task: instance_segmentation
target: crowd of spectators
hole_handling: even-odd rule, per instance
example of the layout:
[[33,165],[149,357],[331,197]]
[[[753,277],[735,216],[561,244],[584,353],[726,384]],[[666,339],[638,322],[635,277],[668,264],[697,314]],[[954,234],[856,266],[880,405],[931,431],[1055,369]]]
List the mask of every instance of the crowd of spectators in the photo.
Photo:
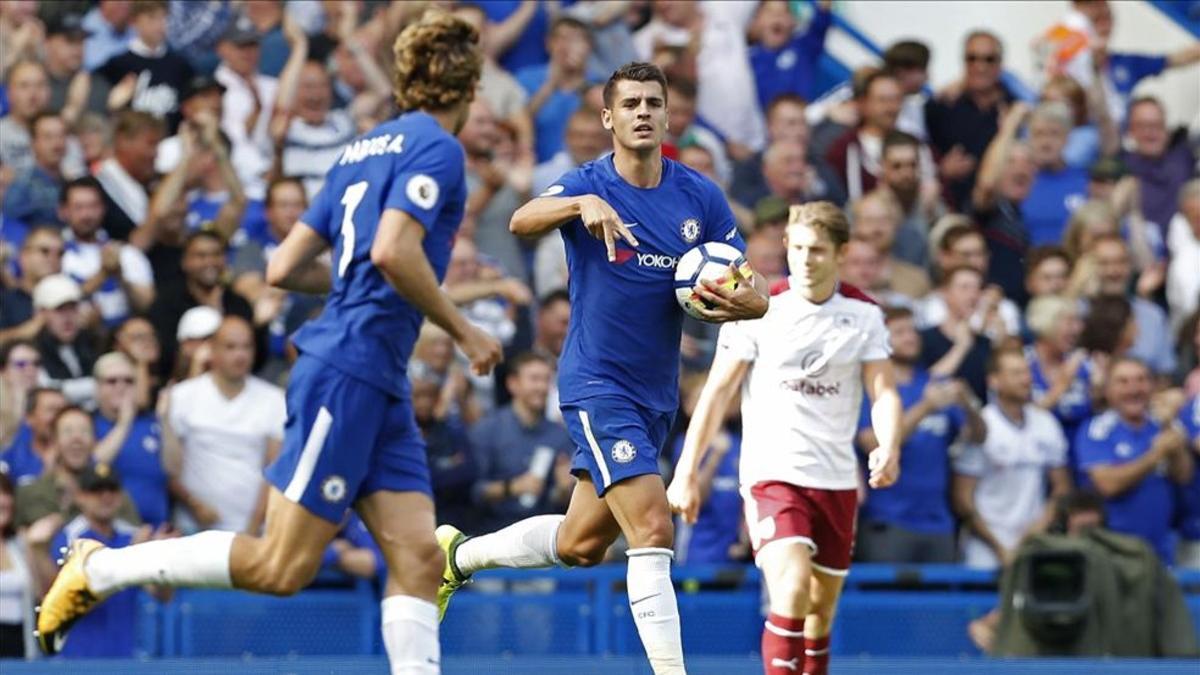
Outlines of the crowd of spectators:
[[[1003,80],[1006,50],[1023,49],[982,28],[963,36],[959,77],[929,86],[930,47],[918,40],[900,40],[841,84],[831,81],[824,47],[834,3],[492,0],[488,2],[11,0],[0,9],[0,498],[1,658],[27,648],[17,629],[53,574],[57,545],[85,535],[115,546],[211,527],[254,532],[263,525],[266,491],[260,469],[278,453],[285,416],[283,388],[296,353],[287,337],[322,308],[321,299],[274,289],[264,282],[266,262],[317,191],[349,140],[397,113],[390,91],[391,41],[428,4],[440,4],[480,29],[485,56],[482,83],[462,133],[469,198],[444,285],[465,314],[504,343],[508,362],[492,377],[476,377],[443,331],[424,326],[410,367],[414,412],[426,439],[439,517],[470,532],[496,529],[532,514],[565,511],[572,449],[558,411],[555,372],[570,316],[562,238],[518,239],[507,230],[512,212],[568,170],[608,153],[611,141],[600,122],[601,87],[609,71],[630,60],[653,60],[669,74],[670,129],[663,153],[709,176],[723,189],[744,233],[752,266],[774,283],[787,277],[783,235],[789,204],[828,199],[846,208],[854,228],[840,275],[884,305],[904,405],[902,479],[893,489],[862,494],[859,560],[955,563],[993,568],[1008,563],[1023,535],[1046,528],[1053,498],[1083,486],[1103,496],[1110,528],[1141,537],[1168,563],[1200,567],[1200,194],[1195,139],[1168,127],[1164,102],[1138,93],[1137,81],[1200,62],[1200,45],[1158,56],[1118,53],[1107,48],[1117,18],[1104,0],[1080,2],[1036,44],[1045,69],[1038,89],[1025,100]],[[735,405],[701,474],[707,501],[698,523],[676,537],[680,561],[729,562],[748,559],[736,476],[741,433]],[[669,470],[715,346],[716,327],[688,320],[683,339],[682,408],[662,464]],[[361,522],[351,516],[325,558],[331,571],[372,579],[380,558]],[[128,654],[131,641],[109,640],[99,619],[74,631],[67,656]],[[859,450],[875,443],[864,411]],[[109,601],[105,613],[133,612],[132,601]]]

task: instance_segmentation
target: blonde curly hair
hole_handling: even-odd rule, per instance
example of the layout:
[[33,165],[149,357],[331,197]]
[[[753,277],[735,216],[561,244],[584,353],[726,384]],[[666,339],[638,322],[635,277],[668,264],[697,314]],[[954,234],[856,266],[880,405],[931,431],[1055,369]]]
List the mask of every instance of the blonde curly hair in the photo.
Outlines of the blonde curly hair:
[[421,109],[433,111],[447,110],[472,99],[481,73],[482,61],[478,45],[479,36],[474,27],[444,11],[431,9],[415,22],[407,26],[398,36],[393,47],[395,60],[394,91],[397,104],[402,111]]

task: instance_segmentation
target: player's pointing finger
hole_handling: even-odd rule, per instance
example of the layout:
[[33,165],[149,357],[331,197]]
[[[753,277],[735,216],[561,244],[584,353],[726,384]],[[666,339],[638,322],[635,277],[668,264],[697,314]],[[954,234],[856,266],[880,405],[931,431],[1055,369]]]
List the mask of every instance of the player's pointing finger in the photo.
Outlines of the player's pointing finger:
[[607,226],[602,228],[604,242],[607,252],[608,262],[614,262],[616,258],[615,238],[613,229]]

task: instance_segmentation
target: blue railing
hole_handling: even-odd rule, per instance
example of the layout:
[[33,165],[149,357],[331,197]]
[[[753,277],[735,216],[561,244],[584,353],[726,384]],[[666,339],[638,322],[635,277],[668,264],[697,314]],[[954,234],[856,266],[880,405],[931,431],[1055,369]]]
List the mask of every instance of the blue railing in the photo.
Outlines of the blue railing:
[[[497,570],[477,574],[477,581],[458,593],[442,629],[443,650],[448,656],[487,657],[506,654],[525,657],[634,656],[642,653],[624,593],[625,566],[611,565],[579,570]],[[144,599],[137,624],[139,657],[327,656],[380,654],[378,595],[372,585],[364,582],[350,588],[308,590],[293,598],[282,599],[227,591],[180,591],[168,604]],[[966,635],[966,623],[996,606],[995,574],[949,565],[909,566],[858,564],[848,576],[832,646],[836,655],[877,657],[910,656],[964,657],[980,656]],[[758,570],[751,566],[686,566],[675,569],[685,650],[698,656],[748,655],[758,651],[763,601]],[[1178,572],[1177,576],[1187,592],[1192,615],[1200,626],[1200,571]]]

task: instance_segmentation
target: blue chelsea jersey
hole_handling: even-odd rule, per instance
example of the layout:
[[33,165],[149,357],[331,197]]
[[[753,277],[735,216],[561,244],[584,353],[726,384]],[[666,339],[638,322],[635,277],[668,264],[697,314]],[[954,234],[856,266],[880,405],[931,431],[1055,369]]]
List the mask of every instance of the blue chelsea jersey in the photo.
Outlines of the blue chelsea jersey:
[[[1170,529],[1174,504],[1174,487],[1166,475],[1166,465],[1164,461],[1158,465],[1139,482],[1124,492],[1106,500],[1107,526],[1114,531],[1141,537],[1155,548],[1165,563],[1173,560]],[[1076,452],[1080,469],[1086,476],[1089,469],[1095,466],[1108,465],[1117,466],[1134,460],[1149,451],[1154,438],[1162,428],[1150,419],[1137,428],[1126,422],[1112,409],[1090,419],[1081,426],[1076,438]]]
[[745,246],[731,211],[720,189],[709,179],[680,163],[664,158],[659,186],[642,189],[629,184],[616,172],[612,154],[585,164],[561,177],[542,196],[596,195],[614,208],[640,244],[635,249],[622,240],[617,242],[616,261],[609,262],[604,242],[591,236],[578,218],[560,227],[567,255],[571,317],[559,367],[560,402],[573,405],[598,396],[617,396],[652,410],[674,413],[678,406],[679,350],[683,317],[673,288],[674,268],[679,257],[694,246],[707,241],[724,242],[744,251]]
[[331,244],[333,283],[322,314],[295,333],[294,342],[304,354],[314,356],[342,372],[400,397],[408,394],[406,367],[423,318],[421,312],[395,292],[369,257],[379,221],[386,209],[401,209],[427,230],[422,247],[439,281],[444,277],[455,235],[462,220],[467,195],[464,177],[464,155],[461,145],[427,113],[409,112],[389,121],[349,143],[326,177],[322,190],[300,220],[322,235]]

